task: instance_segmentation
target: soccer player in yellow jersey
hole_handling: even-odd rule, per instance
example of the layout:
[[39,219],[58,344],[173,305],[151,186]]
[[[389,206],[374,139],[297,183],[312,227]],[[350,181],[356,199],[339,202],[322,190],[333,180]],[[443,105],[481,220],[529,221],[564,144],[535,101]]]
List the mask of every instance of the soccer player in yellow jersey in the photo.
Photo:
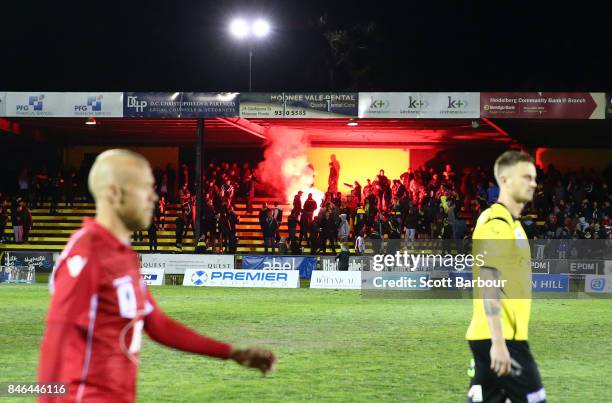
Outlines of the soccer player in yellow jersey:
[[483,255],[484,265],[473,268],[473,279],[496,280],[500,287],[474,287],[473,314],[466,336],[474,358],[475,369],[468,394],[468,402],[504,402],[508,399],[513,402],[545,402],[546,398],[537,366],[530,352],[528,342],[528,327],[531,304],[531,255],[526,235],[518,219],[526,203],[531,202],[536,186],[536,170],[531,156],[523,152],[511,150],[500,155],[494,164],[494,174],[500,189],[499,200],[479,216],[473,235],[473,253]]

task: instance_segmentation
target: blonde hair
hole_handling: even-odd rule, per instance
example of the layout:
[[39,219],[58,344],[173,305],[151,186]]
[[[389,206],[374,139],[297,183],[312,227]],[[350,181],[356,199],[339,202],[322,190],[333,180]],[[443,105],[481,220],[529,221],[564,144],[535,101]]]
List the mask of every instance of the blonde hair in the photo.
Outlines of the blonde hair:
[[520,162],[534,163],[533,157],[527,153],[523,151],[513,150],[508,150],[501,154],[496,160],[494,166],[494,175],[498,185],[501,185],[499,177],[500,177],[501,171],[514,166]]

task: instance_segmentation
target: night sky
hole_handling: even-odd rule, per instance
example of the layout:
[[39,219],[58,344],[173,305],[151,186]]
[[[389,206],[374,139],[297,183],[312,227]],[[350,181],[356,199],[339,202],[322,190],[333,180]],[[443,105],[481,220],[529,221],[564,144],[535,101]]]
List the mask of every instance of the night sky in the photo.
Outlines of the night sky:
[[[442,2],[429,0],[400,2],[311,0],[297,1],[79,1],[3,1],[0,43],[0,90],[17,91],[246,91],[248,84],[248,47],[229,36],[227,27],[232,16],[267,16],[273,27],[272,35],[255,45],[253,65],[253,91],[377,90],[384,91],[460,91],[523,90],[612,91],[612,18],[608,2],[575,2],[571,8],[556,2],[525,1],[485,2],[452,1]],[[333,52],[327,37],[334,34],[341,39]]]

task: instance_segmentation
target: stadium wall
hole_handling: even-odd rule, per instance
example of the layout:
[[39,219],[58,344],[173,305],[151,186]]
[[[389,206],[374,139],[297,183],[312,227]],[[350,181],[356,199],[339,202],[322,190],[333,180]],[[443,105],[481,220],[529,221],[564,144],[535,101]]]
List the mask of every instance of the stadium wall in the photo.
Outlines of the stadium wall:
[[338,184],[338,190],[344,194],[351,190],[342,183],[352,184],[356,180],[365,187],[367,178],[374,180],[380,169],[384,169],[387,177],[391,179],[399,178],[401,174],[408,169],[410,158],[410,151],[403,148],[364,148],[336,147],[332,148],[326,147],[314,147],[308,150],[308,161],[313,164],[315,171],[315,187],[322,190],[327,190],[328,184],[330,155],[335,154],[341,166]]
[[612,162],[612,148],[587,149],[567,148],[545,148],[541,147],[536,149],[536,161],[544,170],[549,164],[553,164],[555,168],[561,171],[572,170],[581,170],[583,167],[588,170],[592,168],[597,172],[601,174]]
[[[179,152],[178,147],[133,147],[128,146],[120,148],[126,148],[144,155],[149,161],[153,168],[165,169],[167,164],[171,164],[176,171],[178,164],[178,160]],[[102,146],[74,146],[64,148],[63,159],[63,166],[78,169],[86,156],[92,154],[96,155],[104,151],[114,147]]]

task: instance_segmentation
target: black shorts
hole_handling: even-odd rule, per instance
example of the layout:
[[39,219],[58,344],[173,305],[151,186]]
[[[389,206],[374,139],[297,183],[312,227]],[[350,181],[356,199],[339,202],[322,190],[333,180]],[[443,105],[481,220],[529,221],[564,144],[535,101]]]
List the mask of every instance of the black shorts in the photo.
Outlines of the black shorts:
[[523,402],[528,403],[545,402],[546,398],[539,371],[532,355],[527,341],[517,341],[507,340],[506,344],[513,362],[511,374],[500,377],[490,368],[490,356],[491,340],[486,340],[468,341],[474,357],[475,369],[468,394],[468,402],[496,402],[504,403],[508,399],[514,403]]

